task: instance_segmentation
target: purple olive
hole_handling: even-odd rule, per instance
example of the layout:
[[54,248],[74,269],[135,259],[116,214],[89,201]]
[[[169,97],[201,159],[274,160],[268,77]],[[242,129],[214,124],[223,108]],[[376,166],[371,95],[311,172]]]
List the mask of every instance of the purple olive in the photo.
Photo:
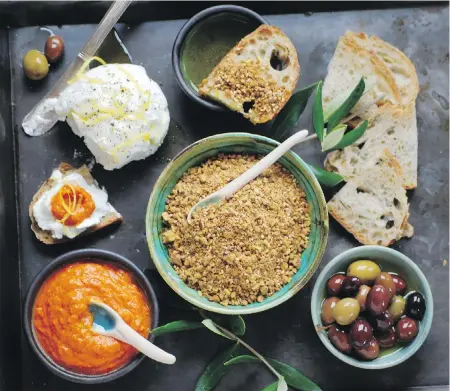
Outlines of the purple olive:
[[336,274],[332,276],[328,279],[327,286],[327,291],[330,296],[339,296],[339,295],[341,291],[342,284],[345,278],[345,274]]
[[385,348],[389,348],[393,346],[394,346],[397,341],[397,338],[394,326],[387,331],[388,332],[381,333],[376,335],[376,340],[377,338],[380,347]]
[[344,280],[341,287],[341,292],[342,296],[349,297],[355,297],[361,284],[360,278],[351,276],[347,276]]
[[379,315],[384,312],[385,312],[388,306],[389,302],[389,295],[386,288],[381,285],[374,285],[368,294],[366,305],[366,308],[374,315]]
[[373,315],[369,316],[369,320],[372,325],[377,331],[386,332],[391,328],[394,326],[394,321],[392,315],[387,311],[384,312],[378,315]]
[[64,51],[64,41],[61,36],[53,35],[49,37],[48,38],[45,44],[45,52],[44,50],[45,55],[50,63],[54,63],[58,61],[62,56]]
[[392,275],[386,272],[383,272],[379,274],[375,280],[375,285],[380,285],[384,286],[387,290],[388,295],[389,297],[389,301],[396,293],[396,286],[393,280],[393,279]]
[[379,345],[376,339],[373,337],[369,342],[367,345],[362,348],[358,349],[355,349],[356,353],[362,358],[365,360],[373,360],[377,358],[379,354]]
[[396,331],[396,335],[399,341],[408,342],[412,340],[418,335],[419,325],[417,321],[413,319],[408,317],[403,317],[405,318],[400,319],[395,327]]
[[393,281],[395,285],[396,291],[396,295],[403,295],[406,291],[407,286],[405,281],[403,278],[396,274],[392,273],[390,273],[392,277]]
[[346,353],[350,353],[352,349],[349,336],[345,331],[335,325],[333,325],[329,328],[328,332],[328,335],[329,339],[334,346],[341,352]]
[[369,343],[373,336],[373,330],[371,325],[366,320],[362,319],[357,319],[351,327],[350,332],[350,338],[352,345],[356,348],[362,348]]

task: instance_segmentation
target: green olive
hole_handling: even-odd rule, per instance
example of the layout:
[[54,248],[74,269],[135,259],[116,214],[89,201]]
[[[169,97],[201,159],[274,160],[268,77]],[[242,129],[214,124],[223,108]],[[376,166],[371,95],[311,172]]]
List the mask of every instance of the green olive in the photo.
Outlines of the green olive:
[[352,323],[358,316],[360,311],[360,307],[359,303],[356,299],[352,298],[345,298],[336,303],[336,304],[332,309],[332,314],[337,323],[341,325],[348,325]]
[[36,80],[40,80],[45,78],[48,73],[49,69],[49,64],[46,57],[42,53],[37,50],[29,50],[23,58],[23,66],[25,74],[29,79]]
[[391,315],[394,321],[395,322],[401,318],[404,315],[406,306],[406,299],[401,296],[394,296],[388,309],[388,311]]
[[359,260],[350,264],[347,270],[347,275],[357,277],[360,279],[363,284],[373,283],[373,282],[381,272],[380,268],[375,262],[368,260]]

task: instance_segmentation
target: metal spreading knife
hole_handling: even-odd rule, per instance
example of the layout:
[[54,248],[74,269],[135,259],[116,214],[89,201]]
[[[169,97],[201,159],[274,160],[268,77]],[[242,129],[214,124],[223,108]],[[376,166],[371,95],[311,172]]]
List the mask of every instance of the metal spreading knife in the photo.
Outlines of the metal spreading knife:
[[47,103],[49,98],[55,98],[67,87],[67,82],[73,78],[87,60],[93,57],[105,39],[132,1],[130,0],[115,0],[103,18],[100,22],[96,30],[75,59],[61,77],[50,92],[45,95],[38,103],[24,118],[22,122],[22,126],[27,134],[31,136],[36,136],[41,135],[47,132],[55,125],[58,120],[57,115],[48,109]]

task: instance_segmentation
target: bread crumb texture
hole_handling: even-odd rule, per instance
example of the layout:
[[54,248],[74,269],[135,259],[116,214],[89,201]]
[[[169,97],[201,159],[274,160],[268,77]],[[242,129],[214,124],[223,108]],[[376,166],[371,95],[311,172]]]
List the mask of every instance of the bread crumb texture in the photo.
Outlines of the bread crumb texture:
[[225,305],[247,305],[254,302],[262,302],[264,298],[272,295],[289,282],[300,266],[302,252],[307,248],[310,229],[309,209],[304,191],[300,188],[292,174],[278,163],[273,165],[227,200],[198,210],[193,214],[191,225],[187,221],[187,215],[191,207],[204,197],[219,189],[254,165],[260,158],[252,155],[221,154],[189,169],[175,186],[166,201],[166,209],[162,216],[165,227],[162,234],[163,241],[166,245],[174,268],[185,283],[207,299]]

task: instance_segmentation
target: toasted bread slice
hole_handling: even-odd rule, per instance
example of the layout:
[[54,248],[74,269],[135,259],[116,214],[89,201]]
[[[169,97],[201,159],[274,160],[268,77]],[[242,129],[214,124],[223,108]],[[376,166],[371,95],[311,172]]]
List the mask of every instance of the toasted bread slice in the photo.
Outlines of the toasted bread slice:
[[[35,204],[44,193],[52,188],[53,184],[53,180],[50,178],[44,182],[36,194],[35,194],[29,207],[29,214],[31,222],[31,228],[40,241],[46,244],[56,244],[74,240],[64,236],[60,239],[53,238],[51,231],[43,230],[39,227],[33,214],[33,207]],[[78,173],[85,179],[88,184],[100,187],[92,176],[88,168],[84,165],[77,169],[73,168],[69,163],[61,163],[58,169],[63,175],[67,175],[70,173]],[[99,230],[108,226],[122,221],[122,216],[116,211],[104,216],[98,224],[89,228],[84,231],[74,239]]]
[[232,49],[225,56],[213,70],[207,78],[202,81],[199,87],[199,94],[221,103],[229,108],[242,114],[254,124],[264,123],[273,119],[288,101],[293,92],[300,74],[300,67],[295,47],[286,35],[276,27],[267,25],[262,25],[245,37]]
[[377,55],[359,45],[352,35],[347,34],[340,38],[334,54],[328,66],[328,73],[325,79],[323,87],[323,103],[325,110],[330,102],[345,91],[349,91],[356,86],[362,77],[365,77],[366,86],[374,86],[371,90],[364,94],[351,111],[364,119],[367,119],[374,115],[379,107],[386,103],[397,104],[401,104],[401,95],[395,79],[391,71]]
[[417,184],[418,145],[417,122],[415,108],[415,102],[406,107],[387,105],[379,109],[376,116],[371,119],[368,129],[362,137],[356,143],[341,150],[330,152],[326,158],[325,167],[327,170],[337,172],[348,181],[360,175],[364,169],[368,162],[373,162],[375,157],[386,148],[396,158],[402,169],[402,184],[404,188],[409,189],[416,188]]
[[408,57],[400,50],[379,38],[375,36],[370,36],[370,37],[363,33],[356,33],[348,32],[346,35],[350,37],[356,41],[358,45],[378,56],[378,57],[392,73],[401,95],[401,103],[404,105],[409,105],[416,100],[419,90],[419,82],[415,67]]
[[351,179],[344,186],[328,203],[328,211],[336,220],[362,244],[389,246],[403,237],[412,237],[414,228],[408,223],[409,213],[409,206],[405,190],[402,186],[402,175],[401,168],[397,161],[388,151],[384,150],[379,155],[377,161],[368,163],[361,171],[361,175]]

